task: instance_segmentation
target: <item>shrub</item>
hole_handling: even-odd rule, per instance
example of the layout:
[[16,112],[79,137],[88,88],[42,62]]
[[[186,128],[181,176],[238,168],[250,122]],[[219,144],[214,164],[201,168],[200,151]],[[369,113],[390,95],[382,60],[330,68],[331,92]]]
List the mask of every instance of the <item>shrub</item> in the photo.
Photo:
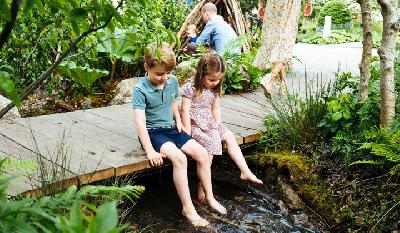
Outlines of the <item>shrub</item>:
[[328,2],[323,6],[321,10],[318,18],[318,22],[320,25],[324,24],[325,16],[331,16],[332,18],[332,23],[335,24],[343,24],[351,22],[352,17],[351,14],[351,10],[342,2],[337,0],[333,0]]
[[324,96],[329,96],[331,89],[329,87],[318,90],[308,90],[305,97],[301,97],[297,95],[290,95],[283,100],[273,100],[272,105],[274,113],[268,116],[267,117],[265,123],[267,131],[266,133],[261,135],[260,142],[266,151],[282,149],[295,150],[310,155],[322,148],[321,146],[327,141],[328,130],[321,128],[318,125],[326,114],[327,112],[327,103]]
[[322,36],[322,32],[319,32],[312,37],[308,39],[303,39],[301,42],[313,44],[339,44],[359,41],[359,38],[357,38],[343,30],[333,30],[328,38],[324,39]]

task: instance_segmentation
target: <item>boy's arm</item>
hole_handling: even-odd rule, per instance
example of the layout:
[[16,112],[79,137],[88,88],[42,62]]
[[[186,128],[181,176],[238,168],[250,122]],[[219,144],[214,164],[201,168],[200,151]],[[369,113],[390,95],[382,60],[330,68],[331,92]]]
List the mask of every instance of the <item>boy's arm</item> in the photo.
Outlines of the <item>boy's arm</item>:
[[181,109],[182,107],[182,122],[187,131],[186,131],[190,136],[191,134],[191,128],[190,115],[191,103],[191,99],[188,98],[184,96],[182,98]]
[[161,166],[163,162],[163,161],[162,157],[166,157],[165,156],[155,151],[151,143],[149,135],[147,129],[145,125],[146,118],[145,115],[145,111],[140,109],[134,109],[135,119],[135,123],[138,135],[145,151],[148,159],[149,160],[151,165],[154,166]]
[[177,130],[180,132],[182,132],[183,129],[186,133],[186,131],[185,127],[182,124],[182,123],[179,110],[178,105],[176,99],[174,99],[172,105],[174,118],[175,118]]
[[221,123],[221,114],[219,105],[220,99],[219,95],[215,100],[212,106],[212,114],[213,116],[216,121],[216,122]]

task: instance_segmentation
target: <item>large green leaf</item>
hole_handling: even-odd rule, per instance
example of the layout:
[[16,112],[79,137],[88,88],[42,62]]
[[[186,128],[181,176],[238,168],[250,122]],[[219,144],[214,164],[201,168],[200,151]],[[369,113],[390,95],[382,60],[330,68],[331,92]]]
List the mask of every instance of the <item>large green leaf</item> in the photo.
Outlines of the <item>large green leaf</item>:
[[95,219],[93,220],[89,226],[89,228],[90,232],[97,233],[106,233],[116,228],[116,227],[118,223],[118,216],[115,202],[109,202],[111,203],[106,203],[100,206],[97,210]]
[[11,97],[11,99],[15,102],[18,107],[21,105],[21,100],[19,96],[15,87],[15,85],[11,78],[9,73],[4,71],[0,71],[0,89],[2,89],[7,95]]
[[91,92],[91,87],[96,80],[101,77],[108,75],[109,73],[108,71],[96,69],[91,69],[88,65],[82,66],[77,66],[75,62],[71,61],[69,62],[63,62],[61,63],[59,68],[57,69],[63,72],[70,78],[76,82],[82,85],[87,92]]

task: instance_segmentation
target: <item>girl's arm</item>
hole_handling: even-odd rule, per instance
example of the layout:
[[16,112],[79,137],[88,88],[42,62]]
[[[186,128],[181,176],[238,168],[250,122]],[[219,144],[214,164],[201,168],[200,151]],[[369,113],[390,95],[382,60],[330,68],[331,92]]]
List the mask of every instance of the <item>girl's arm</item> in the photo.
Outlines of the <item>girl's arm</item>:
[[220,97],[218,96],[214,102],[212,106],[212,114],[214,118],[217,121],[215,122],[221,123],[221,114],[219,104],[220,101]]
[[188,98],[184,96],[182,98],[181,109],[182,107],[182,122],[184,126],[187,131],[186,131],[190,136],[191,134],[191,128],[190,115],[191,103],[191,99]]
[[162,157],[166,157],[165,156],[155,151],[151,143],[149,135],[145,124],[146,120],[145,111],[140,109],[136,109],[134,110],[135,118],[135,123],[138,135],[145,151],[148,159],[149,159],[152,166],[158,166],[162,165],[163,159],[162,161]]
[[173,114],[175,119],[177,130],[180,132],[182,132],[182,130],[186,131],[182,124],[182,123],[179,111],[178,105],[176,100],[175,98],[172,104],[173,112]]

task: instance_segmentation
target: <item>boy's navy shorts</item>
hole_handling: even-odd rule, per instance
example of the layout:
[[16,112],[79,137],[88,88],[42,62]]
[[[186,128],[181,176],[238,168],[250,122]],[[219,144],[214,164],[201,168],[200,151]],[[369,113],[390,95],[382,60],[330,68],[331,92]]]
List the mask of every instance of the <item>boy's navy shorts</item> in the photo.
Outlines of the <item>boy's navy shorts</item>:
[[187,133],[183,131],[181,132],[178,131],[175,126],[174,127],[162,128],[148,129],[149,136],[153,147],[156,151],[160,153],[160,150],[163,144],[167,142],[171,142],[176,145],[176,147],[180,149],[183,145],[184,145],[191,139],[192,139]]

